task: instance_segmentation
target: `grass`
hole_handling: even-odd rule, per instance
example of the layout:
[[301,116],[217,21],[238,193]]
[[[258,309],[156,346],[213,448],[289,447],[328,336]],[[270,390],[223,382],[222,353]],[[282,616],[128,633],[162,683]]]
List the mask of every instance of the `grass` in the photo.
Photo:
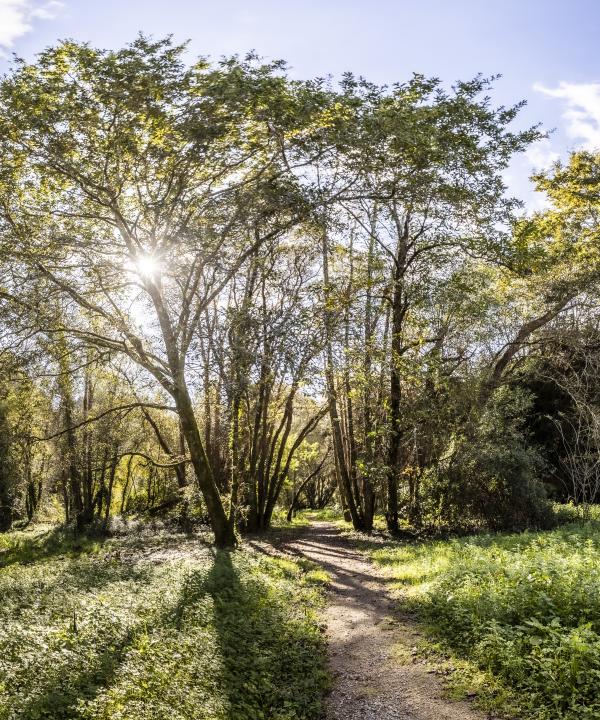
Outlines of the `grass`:
[[335,507],[328,507],[318,510],[305,509],[298,512],[297,517],[302,518],[309,522],[312,521],[339,521],[344,522],[342,510]]
[[273,514],[271,525],[271,529],[278,533],[284,530],[301,528],[309,526],[310,522],[306,515],[303,511],[295,513],[293,519],[288,524],[287,517],[287,509],[276,509]]
[[318,619],[326,577],[308,564],[257,553],[246,548],[236,552],[216,552],[197,538],[165,533],[146,537],[128,536],[102,541],[94,538],[74,540],[55,527],[0,536],[0,720],[78,720],[311,720],[320,717],[321,700],[327,681],[324,665],[324,643]]
[[501,709],[532,720],[580,720],[600,717],[600,525],[597,509],[589,521],[571,522],[552,531],[480,536],[446,541],[433,541],[410,544],[390,543],[365,543],[374,561],[385,569],[403,590],[406,608],[417,613],[442,652],[451,653],[452,665],[460,670],[454,674],[455,686],[477,690],[481,703],[489,709]]

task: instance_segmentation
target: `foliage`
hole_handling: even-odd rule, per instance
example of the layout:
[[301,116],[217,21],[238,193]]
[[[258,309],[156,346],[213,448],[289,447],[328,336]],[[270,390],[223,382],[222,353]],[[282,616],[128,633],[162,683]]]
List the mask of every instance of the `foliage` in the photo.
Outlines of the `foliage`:
[[[61,499],[66,517],[81,526],[120,511],[153,511],[176,502],[192,479],[201,491],[204,513],[221,547],[235,545],[235,530],[268,528],[282,492],[308,473],[297,472],[301,456],[324,439],[324,418],[329,412],[332,458],[322,476],[335,477],[318,499],[335,487],[356,529],[372,530],[374,513],[385,506],[388,528],[396,532],[404,517],[418,525],[425,510],[453,524],[476,522],[505,527],[541,523],[544,510],[535,481],[535,453],[519,435],[518,408],[500,412],[498,390],[530,349],[571,305],[598,292],[598,156],[584,151],[533,179],[550,202],[543,211],[522,216],[518,201],[507,196],[503,176],[513,157],[542,135],[539,127],[514,128],[522,103],[496,107],[489,96],[495,79],[478,76],[447,88],[440,79],[415,74],[406,82],[382,87],[346,73],[340,82],[292,80],[283,61],[265,62],[253,55],[185,63],[185,46],[140,36],[125,47],[107,51],[69,40],[47,49],[30,62],[17,59],[0,84],[0,310],[4,344],[28,357],[20,370],[30,394],[25,404],[43,409],[32,423],[20,421],[14,443],[25,478],[6,502],[31,521],[48,489]],[[466,492],[465,518],[458,499]]]
[[[582,152],[535,181],[551,202],[546,210],[521,218],[519,203],[507,195],[503,176],[513,157],[542,135],[538,126],[520,130],[513,125],[523,104],[496,107],[489,96],[496,78],[477,76],[450,86],[416,73],[407,81],[383,87],[346,73],[340,81],[292,79],[283,61],[264,62],[254,54],[186,63],[184,46],[140,36],[124,47],[108,51],[68,40],[47,49],[31,61],[17,59],[0,84],[0,316],[3,346],[20,356],[19,377],[27,411],[10,420],[11,449],[20,476],[6,502],[19,520],[32,521],[50,497],[79,528],[117,514],[171,511],[193,482],[202,496],[197,515],[210,522],[219,546],[234,546],[237,530],[267,529],[283,492],[295,492],[324,448],[328,413],[331,455],[316,480],[302,491],[309,506],[323,506],[335,490],[355,529],[372,530],[375,512],[384,509],[389,530],[436,513],[455,526],[477,522],[512,527],[541,522],[542,504],[536,497],[534,453],[518,437],[518,425],[485,406],[537,337],[575,300],[596,289],[598,160]],[[458,500],[465,489],[467,500],[463,518]]]
[[[511,692],[510,702],[518,704],[518,717],[539,720],[575,720],[600,717],[600,563],[599,519],[585,523],[571,523],[553,531],[505,535],[487,535],[459,540],[420,543],[408,546],[388,545],[373,552],[373,559],[381,565],[404,587],[409,603],[428,625],[432,635],[442,641],[443,647],[490,674],[487,685],[496,681]],[[486,700],[494,704],[493,696]]]
[[496,392],[471,431],[455,438],[443,460],[426,475],[423,489],[428,516],[432,523],[456,529],[461,528],[486,527],[492,529],[523,529],[530,526],[545,527],[552,522],[551,508],[545,497],[545,491],[538,477],[542,464],[540,456],[523,431],[524,423],[530,400],[524,393],[505,387]]
[[0,714],[2,720],[85,719],[195,718],[205,720],[268,720],[317,720],[326,679],[323,641],[316,613],[322,602],[321,585],[326,579],[309,565],[243,551],[237,553],[215,552],[195,538],[172,535],[133,535],[102,541],[74,541],[34,531],[24,537],[18,533],[3,535],[3,568],[0,572]]
[[10,450],[10,430],[8,422],[8,414],[5,399],[0,397],[0,531],[4,531],[10,528],[13,518],[14,508],[16,504],[15,499],[16,491],[13,465]]

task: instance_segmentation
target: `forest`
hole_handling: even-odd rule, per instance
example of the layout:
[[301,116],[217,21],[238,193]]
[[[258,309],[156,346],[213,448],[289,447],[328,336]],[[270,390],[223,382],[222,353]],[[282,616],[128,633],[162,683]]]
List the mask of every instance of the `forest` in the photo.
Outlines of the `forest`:
[[[0,86],[0,719],[85,718],[236,720],[367,719],[368,688],[335,689],[344,675],[332,657],[337,615],[382,628],[384,590],[390,592],[406,647],[397,651],[382,701],[403,711],[378,718],[520,718],[538,720],[600,718],[600,220],[600,154],[581,149],[533,176],[540,209],[533,211],[509,193],[505,177],[515,159],[548,134],[542,125],[521,126],[522,100],[509,107],[494,103],[495,77],[478,76],[454,83],[418,74],[386,87],[349,73],[340,79],[295,80],[284,61],[265,61],[255,54],[190,61],[185,44],[142,36],[116,51],[64,40],[29,61],[15,59]],[[447,693],[427,702],[398,696],[407,667]],[[355,579],[373,571],[379,590]],[[366,667],[354,658],[356,677]]]

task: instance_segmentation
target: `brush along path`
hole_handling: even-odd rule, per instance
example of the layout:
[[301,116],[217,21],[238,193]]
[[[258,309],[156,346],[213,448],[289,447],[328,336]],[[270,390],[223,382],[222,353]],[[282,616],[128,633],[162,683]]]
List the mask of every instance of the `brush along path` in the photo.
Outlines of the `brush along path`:
[[484,717],[467,702],[454,702],[444,698],[441,682],[428,668],[426,664],[411,656],[411,649],[419,639],[416,629],[396,615],[397,600],[390,591],[386,576],[359,553],[332,523],[315,522],[301,536],[285,544],[284,549],[292,554],[303,556],[321,565],[330,575],[331,581],[325,617],[329,649],[329,664],[333,679],[333,688],[326,700],[327,720],[480,720]]

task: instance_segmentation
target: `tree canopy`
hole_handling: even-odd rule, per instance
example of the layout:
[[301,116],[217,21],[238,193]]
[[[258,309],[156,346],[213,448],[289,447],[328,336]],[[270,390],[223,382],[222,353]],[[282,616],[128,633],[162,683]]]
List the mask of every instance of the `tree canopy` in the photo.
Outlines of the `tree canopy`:
[[[267,528],[282,497],[338,498],[356,528],[371,531],[376,508],[384,511],[390,531],[398,532],[401,519],[446,521],[524,523],[541,521],[543,449],[531,444],[525,426],[532,404],[530,374],[577,311],[591,334],[597,286],[598,157],[587,151],[535,178],[538,190],[548,195],[549,209],[529,215],[508,193],[503,174],[512,158],[542,136],[539,128],[512,130],[522,103],[496,108],[490,96],[495,78],[478,77],[447,88],[440,80],[419,75],[387,88],[347,74],[338,85],[327,79],[291,80],[283,62],[265,62],[253,55],[185,63],[183,45],[140,37],[121,50],[106,51],[69,41],[47,50],[30,63],[18,60],[0,84],[0,290],[5,396],[0,407],[0,424],[8,423],[0,453],[13,458],[0,479],[0,497],[5,519],[34,515],[46,497],[60,498],[66,518],[83,523],[131,509],[180,501],[198,503],[221,546],[234,545],[236,529]],[[35,408],[26,424],[16,419],[10,404]],[[515,516],[508,511],[517,496],[523,499]]]

